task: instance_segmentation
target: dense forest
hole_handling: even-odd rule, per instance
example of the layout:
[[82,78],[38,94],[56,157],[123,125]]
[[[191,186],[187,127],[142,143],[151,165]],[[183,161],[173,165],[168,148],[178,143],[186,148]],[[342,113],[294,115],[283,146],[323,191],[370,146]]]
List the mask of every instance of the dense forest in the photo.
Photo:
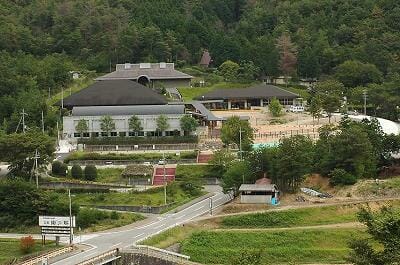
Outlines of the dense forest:
[[15,129],[22,106],[39,117],[41,109],[45,111],[46,118],[54,127],[54,115],[45,109],[44,99],[50,90],[56,90],[71,83],[70,70],[93,70],[99,72],[109,72],[116,63],[160,61],[174,62],[181,67],[198,63],[203,50],[208,49],[212,56],[214,66],[218,66],[228,59],[237,62],[253,62],[257,68],[259,76],[277,76],[284,74],[280,65],[280,52],[279,40],[285,40],[296,58],[294,71],[289,74],[294,77],[317,78],[335,77],[349,89],[362,87],[377,95],[370,98],[381,101],[372,102],[379,115],[394,119],[398,118],[400,71],[400,2],[395,0],[281,0],[87,0],[0,0],[0,118],[3,123],[3,129],[10,131]]

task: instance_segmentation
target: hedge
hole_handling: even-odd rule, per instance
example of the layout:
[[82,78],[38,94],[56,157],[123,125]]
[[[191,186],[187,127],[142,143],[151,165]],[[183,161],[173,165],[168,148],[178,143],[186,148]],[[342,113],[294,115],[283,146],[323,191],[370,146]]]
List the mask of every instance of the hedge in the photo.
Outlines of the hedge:
[[[80,160],[123,160],[144,161],[162,159],[164,155],[161,153],[136,153],[128,154],[120,153],[122,154],[116,153],[112,153],[104,154],[96,153],[74,152],[67,157],[63,162],[68,163],[71,161]],[[190,152],[181,152],[179,156],[176,155],[176,153],[165,153],[165,158],[170,160],[191,159],[196,159],[198,152],[192,151]]]
[[78,139],[78,143],[82,144],[91,145],[128,145],[151,144],[168,144],[191,143],[198,143],[198,136],[172,136],[170,137],[120,137],[98,138],[82,138]]

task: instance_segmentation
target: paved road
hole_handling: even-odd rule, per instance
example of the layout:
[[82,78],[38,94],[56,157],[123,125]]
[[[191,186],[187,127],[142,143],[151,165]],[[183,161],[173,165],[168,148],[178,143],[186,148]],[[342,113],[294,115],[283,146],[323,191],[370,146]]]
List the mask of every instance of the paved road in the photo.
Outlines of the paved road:
[[[208,198],[193,205],[175,214],[165,214],[161,216],[156,220],[148,224],[123,231],[103,233],[87,235],[82,237],[82,242],[92,247],[86,251],[85,251],[52,264],[61,265],[73,265],[105,252],[114,248],[125,248],[134,244],[151,236],[173,227],[178,226],[210,211],[210,199]],[[213,204],[213,208],[220,206],[231,200],[231,196],[228,194],[223,194],[222,192],[218,192],[212,197]],[[79,236],[75,239],[75,243],[79,243],[80,239]]]

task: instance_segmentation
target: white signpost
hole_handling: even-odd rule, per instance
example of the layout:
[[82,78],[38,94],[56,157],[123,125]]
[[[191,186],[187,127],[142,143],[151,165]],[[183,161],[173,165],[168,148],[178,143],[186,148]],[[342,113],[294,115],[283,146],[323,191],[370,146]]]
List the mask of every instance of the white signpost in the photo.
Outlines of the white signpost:
[[75,216],[39,216],[39,225],[41,228],[41,232],[44,244],[45,242],[45,237],[48,236],[55,236],[56,238],[57,243],[60,237],[68,237],[72,238],[73,234],[73,228],[76,227]]

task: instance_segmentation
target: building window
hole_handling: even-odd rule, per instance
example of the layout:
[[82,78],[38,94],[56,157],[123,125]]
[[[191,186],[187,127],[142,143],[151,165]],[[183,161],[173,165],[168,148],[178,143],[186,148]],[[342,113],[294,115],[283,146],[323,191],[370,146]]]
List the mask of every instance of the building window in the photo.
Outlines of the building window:
[[167,136],[175,136],[175,131],[166,131],[165,134]]
[[104,137],[108,137],[108,133],[106,132],[101,132],[101,136]]
[[77,138],[81,137],[80,136],[80,133],[74,133],[74,137]]
[[111,137],[117,137],[118,135],[118,133],[116,132],[111,132]]
[[119,135],[121,137],[126,137],[126,132],[120,132]]
[[148,137],[152,137],[156,136],[156,132],[154,131],[151,131],[147,132],[147,134]]
[[95,138],[99,137],[99,133],[98,132],[94,132],[90,135],[93,135],[91,136]]
[[90,133],[86,132],[84,134],[83,132],[83,137],[88,138],[90,137]]
[[145,136],[145,132],[141,131],[139,131],[138,134],[138,136],[142,137]]

